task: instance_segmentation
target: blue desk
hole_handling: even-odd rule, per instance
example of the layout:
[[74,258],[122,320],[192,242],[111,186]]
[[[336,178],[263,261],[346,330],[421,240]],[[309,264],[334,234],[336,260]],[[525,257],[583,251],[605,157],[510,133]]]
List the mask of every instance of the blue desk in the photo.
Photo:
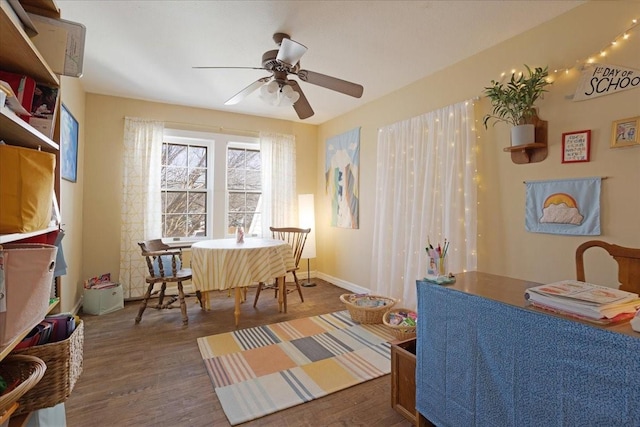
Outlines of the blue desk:
[[640,427],[640,334],[633,332],[628,323],[609,327],[601,327],[550,314],[527,306],[523,296],[525,289],[539,284],[482,273],[471,272],[457,275],[455,285],[443,286],[417,281],[419,322],[417,331],[416,408],[427,419],[438,426],[466,427],[477,426],[569,426]]

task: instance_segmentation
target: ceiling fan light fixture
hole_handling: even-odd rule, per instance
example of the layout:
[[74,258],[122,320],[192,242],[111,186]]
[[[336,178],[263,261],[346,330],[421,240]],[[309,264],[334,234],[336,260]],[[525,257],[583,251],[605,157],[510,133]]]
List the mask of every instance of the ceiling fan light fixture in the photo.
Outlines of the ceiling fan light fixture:
[[287,84],[280,85],[277,81],[271,81],[261,87],[259,97],[269,105],[281,107],[289,107],[295,104],[296,101],[300,98],[300,94]]

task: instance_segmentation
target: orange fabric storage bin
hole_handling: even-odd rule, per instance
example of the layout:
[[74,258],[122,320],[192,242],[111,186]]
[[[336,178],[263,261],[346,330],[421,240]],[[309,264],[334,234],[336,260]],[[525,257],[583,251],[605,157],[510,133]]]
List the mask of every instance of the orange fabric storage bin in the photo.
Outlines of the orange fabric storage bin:
[[44,229],[48,227],[51,221],[52,202],[56,161],[54,154],[21,147],[6,145],[0,145],[0,234],[25,233]]

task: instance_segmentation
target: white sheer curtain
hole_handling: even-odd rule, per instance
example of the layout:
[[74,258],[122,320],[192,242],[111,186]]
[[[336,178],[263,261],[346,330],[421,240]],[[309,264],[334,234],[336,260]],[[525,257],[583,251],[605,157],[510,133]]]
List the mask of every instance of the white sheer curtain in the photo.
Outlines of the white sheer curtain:
[[161,158],[164,126],[162,122],[136,118],[125,118],[123,168],[123,193],[121,211],[121,221],[120,270],[119,279],[125,294],[125,298],[142,296],[146,289],[145,279],[148,271],[137,242],[161,237]]
[[470,100],[379,129],[377,156],[377,173],[371,281],[373,293],[400,299],[398,306],[415,309],[417,304],[415,280],[425,278],[427,265],[426,240],[443,243],[445,238],[450,242],[447,270],[454,273],[475,269],[477,264],[476,251],[476,211],[477,197],[476,174],[476,137],[474,124],[473,101]]
[[296,151],[295,136],[289,135],[260,132],[260,144],[262,167],[262,236],[271,238],[270,226],[281,227],[296,226],[298,221],[297,210],[296,175]]

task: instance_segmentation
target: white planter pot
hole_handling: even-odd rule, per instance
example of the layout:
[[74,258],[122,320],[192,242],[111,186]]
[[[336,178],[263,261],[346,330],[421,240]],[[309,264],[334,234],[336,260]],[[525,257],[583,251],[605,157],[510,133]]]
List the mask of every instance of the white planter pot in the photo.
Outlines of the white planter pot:
[[535,126],[532,124],[525,124],[521,125],[515,126],[511,128],[511,145],[516,146],[523,145],[535,142]]

